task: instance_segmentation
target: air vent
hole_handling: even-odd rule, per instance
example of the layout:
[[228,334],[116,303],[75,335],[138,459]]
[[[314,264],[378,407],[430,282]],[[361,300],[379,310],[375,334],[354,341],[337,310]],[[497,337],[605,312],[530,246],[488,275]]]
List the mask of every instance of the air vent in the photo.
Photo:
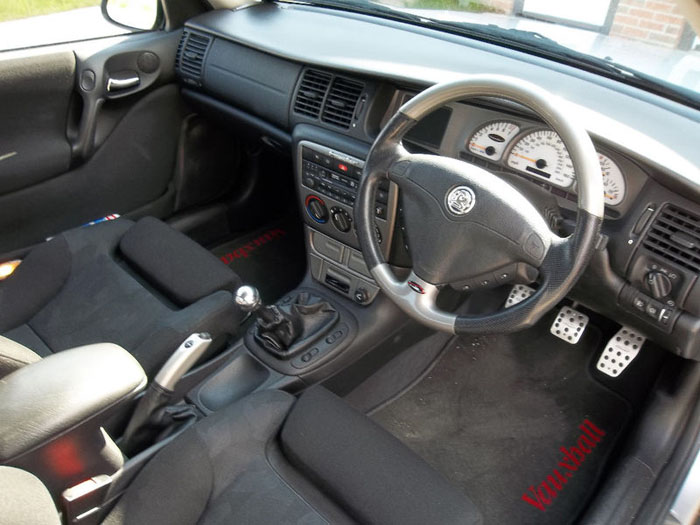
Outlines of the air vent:
[[201,84],[202,71],[205,57],[211,41],[211,37],[204,35],[195,33],[188,31],[184,31],[177,49],[176,60],[176,68],[183,80],[188,83],[200,86]]
[[314,118],[318,118],[327,91],[331,80],[331,75],[324,72],[313,70],[307,70],[304,74],[299,87],[294,105],[294,111],[299,114],[305,115]]
[[351,125],[356,106],[364,88],[364,84],[355,81],[340,77],[336,77],[333,82],[325,103],[321,119],[324,122],[333,124],[347,129]]
[[643,246],[652,252],[672,262],[696,272],[700,272],[700,217],[673,205],[665,205],[652,224],[644,239]]

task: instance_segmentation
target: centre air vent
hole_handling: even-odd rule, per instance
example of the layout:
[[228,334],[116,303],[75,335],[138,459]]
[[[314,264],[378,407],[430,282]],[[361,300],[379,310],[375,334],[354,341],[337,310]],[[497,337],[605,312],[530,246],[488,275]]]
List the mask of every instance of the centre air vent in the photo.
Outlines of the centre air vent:
[[325,103],[321,119],[324,122],[337,125],[346,129],[350,127],[357,104],[364,88],[364,84],[355,81],[340,77],[336,77],[332,84]]
[[185,82],[199,86],[201,86],[202,72],[205,57],[211,42],[211,37],[185,30],[179,43],[176,55],[176,69]]
[[307,70],[304,74],[299,87],[294,105],[294,112],[314,118],[318,118],[321,111],[322,105],[332,77],[330,74],[321,71],[313,70]]
[[668,204],[661,209],[643,240],[643,247],[667,260],[696,272],[700,272],[700,217],[674,205]]

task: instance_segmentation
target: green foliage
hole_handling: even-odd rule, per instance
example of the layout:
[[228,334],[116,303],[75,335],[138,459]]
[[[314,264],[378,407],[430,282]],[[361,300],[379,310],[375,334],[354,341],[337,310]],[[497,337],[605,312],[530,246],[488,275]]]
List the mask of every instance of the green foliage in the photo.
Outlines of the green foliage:
[[0,21],[4,21],[18,19],[64,11],[85,7],[96,6],[100,4],[100,0],[2,0],[0,3]]
[[444,10],[466,11],[471,12],[481,13],[485,12],[500,13],[500,10],[482,2],[471,0],[416,0],[410,3],[410,8],[418,8]]

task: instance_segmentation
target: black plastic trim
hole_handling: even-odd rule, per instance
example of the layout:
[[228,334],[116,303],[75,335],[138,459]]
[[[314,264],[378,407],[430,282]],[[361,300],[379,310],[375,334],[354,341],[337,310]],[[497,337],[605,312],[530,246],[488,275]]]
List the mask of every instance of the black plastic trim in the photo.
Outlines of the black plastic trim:
[[183,87],[182,94],[184,99],[202,112],[206,116],[228,125],[249,138],[256,139],[263,137],[268,137],[284,148],[289,152],[292,144],[292,138],[290,134],[260,118],[237,108],[219,101],[211,97]]

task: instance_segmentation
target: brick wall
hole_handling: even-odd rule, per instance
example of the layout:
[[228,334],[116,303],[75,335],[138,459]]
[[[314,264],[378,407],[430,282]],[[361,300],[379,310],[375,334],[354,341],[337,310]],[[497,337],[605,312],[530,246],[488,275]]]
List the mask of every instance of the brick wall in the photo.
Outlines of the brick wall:
[[684,19],[675,1],[671,0],[620,0],[618,5],[609,35],[619,36],[663,46],[676,47],[682,35],[684,24]]
[[486,1],[480,2],[502,13],[507,14],[512,14],[514,7],[514,0],[484,0]]

